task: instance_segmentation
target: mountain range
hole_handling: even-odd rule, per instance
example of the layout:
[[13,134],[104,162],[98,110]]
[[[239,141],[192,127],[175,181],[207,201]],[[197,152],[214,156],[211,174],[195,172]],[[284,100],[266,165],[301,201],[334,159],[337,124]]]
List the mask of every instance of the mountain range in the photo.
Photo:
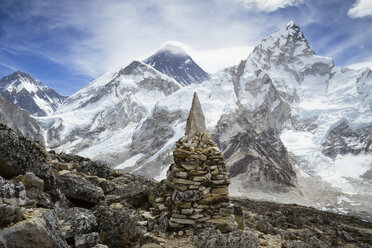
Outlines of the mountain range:
[[32,115],[37,116],[45,116],[54,112],[64,101],[67,97],[60,95],[51,88],[44,85],[39,81],[29,74],[17,71],[13,73],[0,79],[0,94],[8,101],[12,103],[17,105],[28,112]]
[[[231,178],[230,192],[235,195],[297,203],[339,211],[365,213],[371,212],[372,189],[372,136],[372,74],[369,68],[355,70],[336,66],[331,58],[320,56],[313,51],[301,30],[294,22],[289,22],[284,28],[260,41],[247,58],[236,65],[210,75],[198,66],[181,48],[168,44],[144,61],[137,61],[101,76],[67,99],[46,93],[51,88],[43,88],[37,80],[20,72],[14,73],[0,80],[1,93],[9,101],[28,111],[37,121],[46,146],[57,151],[70,152],[108,163],[119,169],[160,180],[164,179],[172,159],[171,152],[176,141],[182,136],[193,93],[197,91],[206,119],[206,125],[225,157]],[[319,193],[314,192],[315,184]],[[39,99],[45,99],[42,105]]]

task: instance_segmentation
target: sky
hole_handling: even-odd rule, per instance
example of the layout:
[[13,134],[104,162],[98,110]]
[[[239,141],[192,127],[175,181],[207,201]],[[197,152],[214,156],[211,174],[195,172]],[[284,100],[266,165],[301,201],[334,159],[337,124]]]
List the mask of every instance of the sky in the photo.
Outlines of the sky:
[[279,30],[292,20],[301,28],[311,47],[317,54],[333,58],[336,65],[356,68],[372,66],[372,0],[202,0],[72,0],[0,0],[0,77],[4,76],[18,70],[30,73],[37,79],[64,95],[71,95],[99,76],[120,66],[128,65],[131,61],[145,59],[160,48],[167,41],[176,41],[204,70],[211,73],[236,64],[245,59],[261,39]]

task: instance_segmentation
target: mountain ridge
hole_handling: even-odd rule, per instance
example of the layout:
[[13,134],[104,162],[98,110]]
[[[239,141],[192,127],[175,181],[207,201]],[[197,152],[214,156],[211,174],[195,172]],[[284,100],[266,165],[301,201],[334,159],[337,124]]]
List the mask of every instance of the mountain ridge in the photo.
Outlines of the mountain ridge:
[[29,74],[21,71],[17,71],[13,73],[0,79],[0,94],[10,102],[17,105],[28,112],[32,115],[37,116],[45,116],[50,114],[54,112],[63,102],[67,97],[60,95],[51,88],[46,86]]

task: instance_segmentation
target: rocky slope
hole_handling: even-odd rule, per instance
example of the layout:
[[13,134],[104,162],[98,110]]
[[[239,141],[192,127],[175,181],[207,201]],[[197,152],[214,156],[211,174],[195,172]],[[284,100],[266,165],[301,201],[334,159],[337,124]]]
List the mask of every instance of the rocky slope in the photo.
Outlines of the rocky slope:
[[209,78],[209,74],[204,71],[199,65],[195,63],[191,57],[181,48],[174,44],[170,43],[166,43],[161,49],[151,56],[143,61],[145,63],[153,67],[157,70],[165,74],[174,79],[182,85],[185,86],[192,84],[197,84],[203,82]]
[[237,198],[233,199],[235,219],[239,227],[229,232],[223,232],[214,224],[195,224],[177,231],[169,227],[169,217],[166,212],[159,212],[155,207],[165,189],[165,184],[141,177],[113,170],[107,166],[79,156],[46,151],[41,145],[18,135],[0,123],[0,247],[28,247],[32,248],[55,247],[101,247],[139,247],[143,248],[156,247],[201,247],[205,248],[228,247],[235,248],[244,247],[369,247],[372,242],[372,224],[352,217],[342,216],[299,206],[243,200]]
[[33,140],[36,140],[42,143],[44,142],[44,134],[38,122],[33,118],[29,114],[29,113],[21,109],[16,105],[9,102],[4,98],[0,96],[0,123],[6,124],[14,130],[19,134],[29,138]]
[[50,114],[54,112],[64,101],[66,97],[60,95],[51,88],[44,85],[39,81],[29,74],[23,72],[17,71],[13,73],[0,79],[0,94],[10,102],[16,105],[30,113],[31,115],[38,116],[45,116]]

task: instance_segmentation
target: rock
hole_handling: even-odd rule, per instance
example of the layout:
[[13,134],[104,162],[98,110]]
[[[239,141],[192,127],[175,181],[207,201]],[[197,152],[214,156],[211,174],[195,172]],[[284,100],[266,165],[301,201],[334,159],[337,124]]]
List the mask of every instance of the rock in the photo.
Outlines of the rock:
[[33,199],[33,200],[37,199],[40,194],[42,194],[42,193],[44,189],[44,181],[31,172],[26,172],[26,174],[21,176],[18,176],[15,180],[19,182],[22,182],[25,187],[26,191],[26,194],[29,199]]
[[169,224],[169,220],[167,216],[165,215],[164,215],[159,218],[158,217],[157,224],[158,224],[155,228],[155,230],[160,232],[165,233],[167,231]]
[[198,98],[197,94],[195,91],[193,98],[192,104],[189,115],[187,119],[185,134],[187,136],[192,137],[198,132],[203,133],[207,131],[205,124],[205,118],[201,108],[200,102]]
[[370,146],[372,139],[371,132],[372,134],[372,125],[368,125],[364,127],[356,128],[352,128],[350,124],[346,119],[343,119],[334,125],[332,125],[322,143],[323,148],[322,153],[334,159],[339,154],[343,154],[350,153],[356,155],[362,152],[368,153],[372,152],[372,146]]
[[154,243],[147,243],[149,244],[145,244],[140,247],[142,248],[161,248],[163,247],[159,245]]
[[25,209],[22,207],[11,205],[5,204],[1,204],[0,202],[0,228],[3,226],[5,226],[12,223],[15,223],[23,219],[24,219],[24,215]]
[[25,205],[26,203],[26,192],[24,186],[22,182],[19,182],[15,184],[7,181],[0,176],[0,197],[4,203],[6,203],[10,205],[21,206]]
[[21,248],[25,247],[34,248],[48,248],[52,247],[59,248],[67,248],[68,246],[58,226],[58,219],[55,211],[51,210],[37,210],[29,214],[32,216],[25,220],[8,227],[0,229],[0,247],[8,247]]
[[63,174],[60,172],[56,178],[56,182],[57,186],[61,191],[63,193],[68,197],[73,199],[82,201],[88,203],[97,204],[103,201],[105,197],[102,189],[96,186],[83,178],[73,174],[71,172],[67,172]]
[[260,241],[254,234],[249,231],[245,230],[244,231],[237,229],[229,234],[227,240],[227,247],[232,248],[255,248],[260,247]]
[[98,233],[94,232],[92,233],[84,234],[75,236],[75,247],[78,248],[90,248],[95,246],[96,245],[101,243],[100,237],[99,237]]
[[197,235],[192,237],[192,241],[194,245],[198,248],[226,248],[226,239],[223,234],[219,230],[213,229],[208,229]]
[[183,225],[184,224],[188,225],[186,224],[189,224],[190,225],[195,223],[195,220],[190,219],[186,219],[176,218],[171,217],[170,220],[170,222]]
[[264,220],[260,220],[255,227],[258,231],[262,232],[262,233],[275,235],[277,233],[275,229],[268,221]]
[[73,162],[77,162],[76,165],[77,170],[84,173],[88,175],[92,175],[107,179],[107,180],[112,178],[114,174],[114,171],[108,166],[102,163],[94,161],[91,160],[77,155],[71,154],[61,153],[58,155],[58,159],[62,162],[67,162],[65,163]]
[[97,226],[97,221],[95,216],[89,210],[75,207],[76,208],[63,209],[58,212],[58,216],[60,220],[59,222],[59,226],[66,240],[73,238],[75,236],[92,232]]
[[217,226],[215,227],[220,230],[223,233],[225,233],[233,231],[235,227],[233,222],[231,220],[225,219],[211,219],[207,221],[207,223],[211,223]]
[[12,130],[3,125],[0,125],[0,176],[7,178],[12,178],[18,175],[28,172],[33,172],[37,176],[44,180],[46,188],[50,189],[54,181],[53,175],[51,171],[50,160],[50,156],[44,147],[37,143],[18,135]]
[[174,197],[172,197],[172,201],[173,200],[176,202],[189,202],[187,201],[194,202],[202,199],[202,196],[200,191],[198,190],[187,190],[185,191],[177,191]]
[[115,188],[110,194],[116,195],[121,199],[125,201],[135,207],[143,206],[149,202],[149,197],[152,196],[154,191],[157,184],[154,180],[142,177],[129,174],[124,175],[116,178],[110,181],[116,184]]
[[95,213],[97,220],[98,225],[98,229],[101,238],[104,244],[106,244],[110,247],[131,247],[131,245],[139,240],[145,231],[145,228],[140,225],[137,221],[138,217],[136,211],[128,208],[117,209],[111,208],[107,206],[100,206]]

